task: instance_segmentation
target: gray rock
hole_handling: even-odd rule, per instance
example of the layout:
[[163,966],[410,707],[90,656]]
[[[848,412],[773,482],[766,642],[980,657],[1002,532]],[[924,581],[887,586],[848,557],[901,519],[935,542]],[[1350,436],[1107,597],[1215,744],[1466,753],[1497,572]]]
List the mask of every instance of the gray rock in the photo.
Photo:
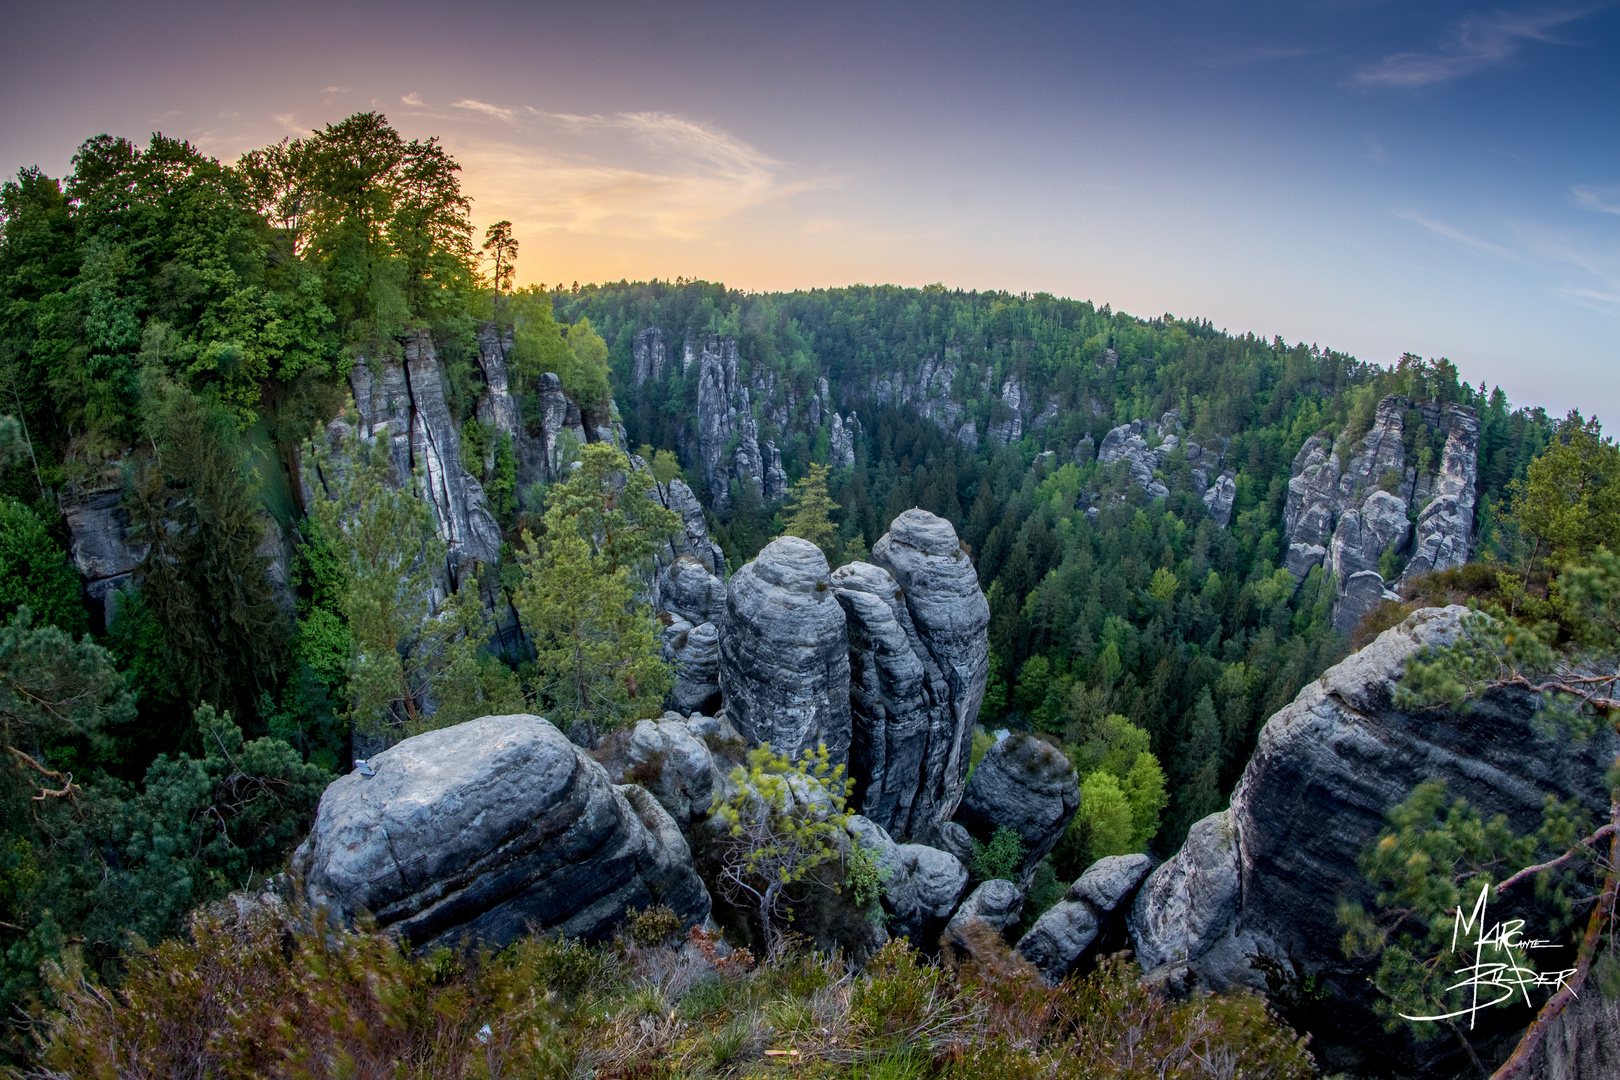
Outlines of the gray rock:
[[756,495],[763,495],[764,466],[758,443],[758,424],[753,417],[749,389],[740,383],[738,345],[734,338],[711,335],[701,349],[696,409],[701,463],[713,510],[723,511],[731,508],[730,484],[735,480],[753,489]]
[[652,494],[666,507],[681,517],[681,529],[655,553],[661,570],[671,566],[682,555],[694,558],[706,571],[724,580],[727,570],[723,549],[709,537],[702,506],[688,485],[678,477],[665,484],[657,484]]
[[1204,493],[1203,500],[1211,518],[1217,526],[1223,529],[1227,528],[1230,522],[1236,496],[1235,473],[1229,470],[1220,475]]
[[965,864],[970,863],[972,856],[972,838],[964,826],[955,821],[946,821],[939,825],[932,840],[933,845],[954,855],[957,859]]
[[1153,859],[1144,853],[1104,857],[1096,861],[1071,886],[1066,895],[1066,900],[1087,902],[1097,913],[1112,914],[1133,897],[1153,867]]
[[1076,968],[1084,955],[1098,939],[1100,926],[1097,915],[1086,903],[1064,899],[1044,912],[1017,943],[1017,952],[1037,967],[1049,982],[1058,983]]
[[1479,429],[1477,418],[1462,406],[1450,405],[1446,417],[1449,430],[1439,469],[1430,486],[1430,500],[1419,512],[1414,531],[1414,546],[1402,576],[1401,583],[1421,574],[1461,566],[1468,560],[1474,519]]
[[959,349],[947,349],[943,358],[934,355],[922,360],[915,373],[891,372],[875,378],[871,387],[871,396],[880,404],[913,405],[921,417],[936,424],[942,432],[976,448],[978,437],[971,420],[964,421],[965,408],[952,397],[952,389],[961,370]]
[[932,674],[936,667],[944,683],[945,698],[935,697],[909,824],[896,821],[900,835],[925,841],[957,811],[970,762],[972,730],[982,700],[989,667],[988,636],[989,609],[971,561],[949,522],[928,512],[912,508],[893,520],[889,531],[872,546],[872,563],[887,570],[900,587],[914,636],[912,646],[928,675],[924,688],[933,695],[937,684]]
[[605,756],[618,762],[625,782],[635,781],[647,790],[669,814],[679,828],[685,829],[694,819],[704,819],[727,794],[726,771],[721,768],[700,736],[681,718],[667,718],[662,720],[639,720],[633,727],[608,737]]
[[84,493],[72,488],[60,497],[59,504],[69,535],[69,555],[84,582],[85,593],[103,609],[103,625],[109,625],[116,614],[116,591],[131,580],[131,575],[146,556],[147,546],[130,540],[131,519],[122,506],[122,492],[118,490]]
[[847,468],[854,465],[854,439],[857,428],[856,414],[852,411],[847,424],[837,412],[831,414],[829,428],[829,464],[835,468]]
[[883,886],[882,904],[890,916],[890,930],[893,935],[908,937],[915,943],[928,943],[935,939],[960,898],[968,880],[968,872],[961,861],[948,852],[920,844],[896,844],[880,826],[863,816],[851,815],[847,828],[862,846],[876,852],[879,866],[889,875]]
[[719,631],[714,623],[706,622],[693,626],[684,622],[672,624],[665,632],[666,653],[676,666],[676,681],[670,692],[668,704],[678,712],[685,714],[710,712],[718,708],[720,701],[719,671],[720,661]]
[[1152,867],[1152,860],[1144,854],[1105,857],[1092,865],[1069,889],[1064,899],[1044,913],[1016,945],[1020,954],[1033,963],[1050,982],[1056,983],[1077,970],[1085,959],[1107,937],[1117,937],[1125,910]]
[[1589,981],[1587,990],[1572,1002],[1551,1024],[1539,1052],[1533,1057],[1527,1075],[1543,1080],[1606,1080],[1620,1075],[1620,997],[1606,996]]
[[1066,757],[1052,745],[1023,733],[1016,733],[990,747],[969,780],[958,818],[979,841],[987,843],[997,828],[1006,827],[1018,834],[1026,850],[1025,869],[1031,868],[1050,852],[1080,806],[1079,779]]
[[711,904],[675,822],[650,794],[632,785],[615,787],[604,768],[541,717],[519,715],[488,717],[406,739],[371,759],[376,776],[345,775],[324,793],[310,838],[294,859],[312,903],[328,905],[340,919],[368,911],[383,931],[406,939],[419,951],[472,939],[499,948],[532,929],[594,939],[608,933],[629,908],[664,903],[689,926],[706,920]]
[[981,882],[951,917],[944,935],[945,939],[959,948],[971,951],[971,942],[965,932],[970,923],[979,922],[999,935],[1019,920],[1024,898],[1023,890],[1013,882],[998,879]]
[[[512,391],[506,359],[512,344],[511,334],[499,335],[494,324],[482,324],[478,333],[479,359],[487,389],[477,402],[477,418],[492,431],[511,436],[518,492],[522,492],[534,483],[553,479],[545,442],[532,436],[522,419],[517,397]],[[493,466],[493,443],[486,462]],[[526,507],[535,511],[539,507]]]
[[1349,634],[1362,619],[1381,604],[1386,594],[1385,582],[1375,569],[1354,573],[1347,581],[1334,609],[1333,616],[1333,627],[1341,633]]
[[[1184,967],[1202,988],[1241,984],[1264,990],[1264,980],[1249,958],[1263,955],[1322,979],[1336,1003],[1315,1036],[1353,1064],[1358,1055],[1416,1055],[1416,1049],[1386,1035],[1372,1007],[1365,963],[1343,957],[1336,911],[1341,897],[1369,903],[1373,897],[1356,864],[1360,852],[1386,824],[1385,814],[1421,781],[1444,779],[1452,796],[1465,798],[1486,820],[1503,813],[1516,833],[1532,831],[1541,823],[1543,792],[1578,801],[1600,814],[1608,808],[1601,777],[1620,748],[1620,737],[1608,728],[1582,742],[1543,730],[1535,720],[1536,699],[1513,691],[1489,695],[1465,715],[1440,709],[1408,714],[1394,707],[1391,694],[1410,654],[1454,640],[1466,609],[1455,607],[1419,611],[1311,683],[1266,723],[1228,809],[1195,825],[1184,848],[1148,877],[1131,910],[1131,934],[1144,969]],[[1386,1065],[1354,1065],[1358,1072],[1401,1071]]]
[[[841,567],[830,576],[834,593],[845,612],[849,646],[852,735],[850,773],[855,780],[854,805],[885,829],[906,837],[914,834],[912,813],[921,784],[930,736],[937,730],[948,740],[955,729],[948,702],[949,692],[942,672],[918,639],[900,589],[889,571],[868,563],[858,562]],[[925,836],[935,822],[929,821],[922,831]]]
[[767,463],[763,484],[764,499],[768,502],[777,502],[785,497],[788,487],[788,476],[782,465],[781,454],[774,441],[765,440],[765,459]]
[[754,561],[739,569],[729,582],[726,612],[720,631],[719,683],[728,720],[752,743],[769,743],[776,751],[793,755],[825,743],[835,762],[847,761],[851,736],[849,659],[844,612],[830,588],[827,559],[813,543],[787,535],[768,544]]
[[668,357],[661,330],[656,327],[648,327],[637,333],[632,344],[632,386],[639,388],[650,379],[655,382],[661,381]]
[[1019,380],[1014,376],[1009,376],[1002,384],[999,402],[1004,408],[997,410],[999,418],[994,415],[987,428],[986,438],[1003,447],[1022,440],[1027,404],[1026,395]]
[[1381,557],[1386,551],[1404,549],[1411,531],[1405,500],[1379,489],[1367,496],[1358,509],[1347,510],[1340,516],[1329,546],[1325,567],[1343,584],[1354,575],[1364,571],[1378,571]]
[[658,603],[661,609],[694,624],[717,621],[725,610],[727,591],[725,583],[691,555],[682,554],[658,574]]

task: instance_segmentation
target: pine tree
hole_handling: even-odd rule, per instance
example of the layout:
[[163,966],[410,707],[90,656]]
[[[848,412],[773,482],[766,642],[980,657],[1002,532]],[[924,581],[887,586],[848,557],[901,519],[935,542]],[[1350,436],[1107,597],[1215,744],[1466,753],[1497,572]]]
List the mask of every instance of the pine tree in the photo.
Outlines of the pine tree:
[[828,494],[828,468],[824,465],[812,463],[806,475],[796,483],[786,508],[789,512],[783,527],[783,534],[799,537],[816,544],[830,559],[837,551],[837,529],[831,519],[831,513],[839,507]]
[[631,469],[628,456],[604,443],[587,445],[580,465],[566,483],[554,485],[548,493],[543,539],[524,531],[523,576],[514,600],[522,623],[535,645],[539,690],[553,719],[565,725],[582,724],[587,738],[635,719],[658,715],[674,675],[661,657],[657,624],[649,607],[637,599],[637,578],[649,571],[653,546],[675,531],[679,518],[651,497],[652,477],[645,471]]

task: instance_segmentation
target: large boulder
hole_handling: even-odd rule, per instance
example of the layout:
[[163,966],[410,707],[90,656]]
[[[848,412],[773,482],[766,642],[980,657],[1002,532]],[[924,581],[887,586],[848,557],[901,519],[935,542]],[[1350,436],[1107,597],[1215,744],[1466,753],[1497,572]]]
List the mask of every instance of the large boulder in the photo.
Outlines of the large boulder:
[[[927,841],[942,824],[952,818],[960,802],[970,762],[972,731],[983,696],[989,667],[989,606],[980,588],[977,573],[950,523],[928,512],[913,508],[895,518],[888,532],[873,545],[871,563],[888,571],[899,588],[910,623],[906,638],[925,670],[924,691],[932,696],[942,679],[945,698],[935,696],[928,713],[928,730],[908,821],[903,815],[894,818],[897,835]],[[885,791],[898,791],[892,778],[886,780]]]
[[1024,899],[1024,891],[1015,883],[1001,879],[993,879],[980,883],[952,916],[942,937],[943,942],[953,947],[961,954],[972,955],[978,952],[979,943],[975,939],[974,928],[990,931],[998,940],[1004,932],[1019,920]]
[[1019,941],[1016,949],[1054,984],[1082,967],[1082,962],[1106,945],[1122,937],[1124,912],[1153,865],[1150,857],[1141,853],[1106,857],[1097,861],[1074,882],[1061,901],[1043,913]]
[[351,773],[336,780],[323,795],[311,835],[294,858],[311,902],[329,906],[342,919],[368,912],[380,928],[422,949],[474,940],[499,948],[532,929],[591,939],[607,934],[629,909],[664,904],[689,925],[706,920],[711,902],[676,823],[651,795],[635,785],[614,786],[606,770],[542,717],[515,715],[484,718],[408,738],[370,759],[375,776]]
[[1410,714],[1393,705],[1393,691],[1409,655],[1454,641],[1466,609],[1454,606],[1421,610],[1312,682],[1267,722],[1227,809],[1194,825],[1182,849],[1154,871],[1137,895],[1128,921],[1137,956],[1151,979],[1216,988],[1238,984],[1266,990],[1263,965],[1315,978],[1332,996],[1334,1008],[1322,1011],[1314,1045],[1336,1069],[1376,1072],[1406,1069],[1418,1053],[1404,1038],[1388,1036],[1374,1011],[1367,962],[1344,957],[1336,907],[1342,898],[1371,904],[1372,893],[1357,867],[1358,855],[1386,824],[1385,814],[1423,781],[1439,778],[1488,820],[1501,813],[1518,833],[1533,831],[1541,823],[1544,792],[1583,803],[1600,815],[1608,811],[1602,776],[1620,748],[1620,738],[1608,727],[1581,743],[1537,723],[1535,697],[1512,691],[1490,694],[1465,714],[1439,709]]
[[718,627],[712,622],[704,622],[696,626],[678,617],[671,618],[662,634],[662,650],[664,658],[674,663],[676,679],[668,695],[667,705],[680,714],[711,713],[718,708],[720,701],[719,671],[720,651]]
[[726,716],[745,739],[793,755],[825,743],[835,762],[846,762],[850,744],[850,669],[844,612],[830,588],[828,561],[817,546],[797,537],[784,536],[768,544],[753,561],[737,571],[730,580],[720,640],[719,683]]
[[1026,733],[1013,733],[989,748],[973,773],[960,808],[959,820],[975,838],[987,843],[998,828],[1005,827],[1017,833],[1026,851],[1025,868],[1031,868],[1053,849],[1081,804],[1078,777],[1066,757],[1055,747]]
[[934,941],[961,897],[968,880],[968,873],[961,861],[948,852],[918,844],[898,844],[876,823],[861,815],[850,815],[847,830],[861,846],[874,852],[880,869],[886,874],[882,894],[882,905],[890,918],[889,929],[894,936],[903,936],[920,945]]

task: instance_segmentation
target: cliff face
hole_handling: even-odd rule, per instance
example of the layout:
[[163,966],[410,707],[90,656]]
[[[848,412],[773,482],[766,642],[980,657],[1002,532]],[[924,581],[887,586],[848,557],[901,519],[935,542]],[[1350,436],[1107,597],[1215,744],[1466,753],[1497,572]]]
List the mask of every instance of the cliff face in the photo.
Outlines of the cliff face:
[[[1347,632],[1386,595],[1386,588],[1419,574],[1458,566],[1467,561],[1473,526],[1479,429],[1477,419],[1465,407],[1430,403],[1418,408],[1404,396],[1388,395],[1379,403],[1371,429],[1346,453],[1321,434],[1308,439],[1296,457],[1283,516],[1288,547],[1285,565],[1300,581],[1318,564],[1337,579],[1340,594],[1333,621],[1338,628]],[[1399,581],[1386,583],[1379,569],[1385,552],[1407,561]],[[1436,461],[1426,443],[1413,451],[1407,448],[1434,433],[1444,433],[1444,446]]]
[[1257,955],[1321,979],[1334,1004],[1315,1033],[1314,1047],[1332,1068],[1383,1074],[1399,1063],[1403,1072],[1422,1056],[1417,1048],[1386,1034],[1374,1010],[1368,963],[1343,956],[1336,908],[1341,898],[1372,900],[1356,858],[1386,824],[1384,815],[1419,783],[1438,778],[1488,820],[1501,813],[1520,834],[1541,824],[1543,792],[1579,801],[1601,816],[1608,812],[1602,777],[1620,742],[1608,728],[1583,742],[1544,732],[1534,719],[1536,701],[1530,695],[1507,693],[1488,697],[1466,715],[1438,709],[1409,714],[1394,707],[1391,694],[1409,655],[1454,640],[1464,608],[1421,610],[1315,680],[1267,722],[1227,809],[1194,825],[1182,849],[1152,873],[1138,894],[1128,922],[1137,956],[1151,979],[1216,988],[1236,984],[1267,989]]

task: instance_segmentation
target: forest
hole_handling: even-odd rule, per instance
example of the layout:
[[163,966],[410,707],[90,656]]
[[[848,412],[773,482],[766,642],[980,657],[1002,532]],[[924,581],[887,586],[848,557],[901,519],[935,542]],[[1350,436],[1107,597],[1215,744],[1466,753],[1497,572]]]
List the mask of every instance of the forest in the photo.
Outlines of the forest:
[[[976,751],[999,729],[1033,732],[1063,749],[1083,778],[1084,806],[1033,886],[1036,910],[1101,855],[1177,849],[1191,824],[1223,806],[1265,720],[1378,627],[1334,630],[1332,580],[1318,567],[1300,584],[1284,567],[1283,511],[1295,456],[1312,435],[1365,432],[1386,395],[1469,407],[1479,419],[1474,559],[1516,567],[1547,596],[1549,526],[1529,515],[1527,471],[1549,447],[1596,428],[1576,414],[1561,421],[1467,380],[1451,361],[1404,355],[1383,366],[1315,345],[1226,333],[1202,318],[1140,317],[1056,296],[885,286],[756,294],[697,279],[513,288],[518,248],[505,221],[478,231],[454,161],[435,140],[407,140],[373,112],[223,163],[176,139],[90,138],[61,179],[28,168],[0,187],[0,663],[6,763],[0,772],[0,1006],[12,1017],[7,1054],[26,1054],[32,1017],[63,999],[39,972],[71,953],[110,985],[126,977],[128,957],[179,933],[189,912],[283,868],[327,784],[367,747],[481,715],[531,711],[603,731],[658,712],[670,678],[644,596],[644,567],[675,517],[645,495],[678,475],[694,490],[733,572],[784,532],[816,541],[834,567],[865,557],[899,512],[918,506],[951,521],[971,555],[990,607],[991,672]],[[320,435],[353,408],[349,378],[357,363],[398,354],[411,334],[432,339],[466,470],[483,485],[501,531],[499,560],[451,577],[433,519],[379,453],[351,443],[338,469]],[[745,484],[718,501],[699,459],[697,370],[637,384],[635,338],[650,327],[672,343],[734,338],[745,385],[767,380],[789,412],[759,417],[792,490],[773,503]],[[645,469],[603,443],[574,446],[571,478],[519,490],[510,447],[480,422],[479,332],[511,335],[513,394],[526,421],[539,423],[541,374],[553,374],[582,411],[614,416]],[[1174,452],[1156,477],[1169,494],[1152,498],[1094,452],[1112,428],[1174,411],[1187,439],[1221,450],[1237,489],[1228,526],[1218,525]],[[88,598],[72,561],[64,507],[91,495],[109,496],[146,555],[105,605]],[[877,384],[902,382],[939,357],[956,365],[948,397],[984,436],[967,441]],[[804,412],[812,398],[860,418],[848,463]],[[1008,379],[1045,417],[1009,427]],[[519,652],[490,644],[503,618],[522,627]]]

